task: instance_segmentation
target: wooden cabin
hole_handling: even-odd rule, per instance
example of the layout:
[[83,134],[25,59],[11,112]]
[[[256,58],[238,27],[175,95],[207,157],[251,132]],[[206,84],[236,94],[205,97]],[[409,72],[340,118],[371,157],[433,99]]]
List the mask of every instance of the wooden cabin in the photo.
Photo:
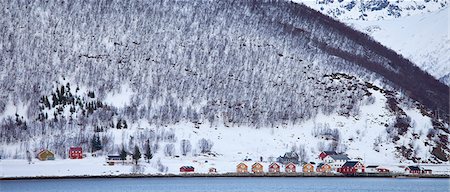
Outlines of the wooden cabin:
[[42,161],[51,160],[55,160],[55,156],[54,153],[48,150],[42,150],[37,154],[37,158]]
[[431,175],[432,174],[432,170],[430,169],[423,169],[422,171],[422,175],[423,174]]
[[311,164],[311,163],[307,163],[303,165],[303,172],[306,173],[310,173],[314,172],[314,165]]
[[194,170],[196,169],[192,166],[183,166],[181,167],[180,168],[180,172],[183,173],[188,173],[196,171]]
[[380,166],[376,165],[369,165],[367,166],[366,167],[365,172],[368,173],[378,173],[377,168],[378,167]]
[[285,172],[288,173],[295,173],[296,171],[296,165],[293,163],[288,163],[285,168]]
[[342,167],[337,169],[337,172],[348,175],[351,174],[360,173],[364,173],[365,171],[365,167],[361,162],[357,161],[347,161]]
[[69,152],[69,158],[72,159],[81,159],[83,158],[83,154],[82,149],[81,147],[70,147]]
[[420,167],[416,166],[409,166],[405,168],[405,172],[411,174],[420,174],[421,172],[421,171]]
[[269,172],[272,173],[279,173],[280,171],[280,165],[274,162],[270,164],[269,167]]
[[332,170],[331,166],[329,164],[323,163],[319,163],[316,169],[316,172],[323,173],[330,173]]
[[210,169],[209,167],[208,173],[217,173],[217,169],[213,167],[211,167]]
[[248,173],[248,166],[244,163],[239,163],[236,168],[237,168],[237,171],[235,172],[240,173]]
[[380,166],[376,168],[376,171],[379,173],[388,173],[391,171],[387,168],[383,167],[380,167]]
[[263,165],[257,162],[253,164],[252,167],[252,172],[255,173],[261,173],[265,172],[263,170]]

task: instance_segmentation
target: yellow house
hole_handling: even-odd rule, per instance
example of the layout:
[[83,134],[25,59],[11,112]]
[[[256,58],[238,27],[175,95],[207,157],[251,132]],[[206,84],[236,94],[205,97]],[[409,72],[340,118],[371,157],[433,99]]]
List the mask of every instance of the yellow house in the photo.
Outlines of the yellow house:
[[248,166],[244,163],[239,163],[237,166],[237,173],[248,173]]
[[254,163],[252,166],[252,172],[255,173],[263,173],[264,171],[263,172],[263,168],[262,164],[258,163]]
[[48,150],[43,150],[41,151],[37,154],[37,158],[42,161],[50,160],[54,160],[55,159],[54,154],[54,153]]
[[316,170],[317,172],[326,173],[330,173],[332,169],[330,165],[328,164],[321,163],[317,166]]
[[303,172],[306,173],[310,173],[314,172],[314,166],[311,164],[309,163],[307,163],[303,165]]

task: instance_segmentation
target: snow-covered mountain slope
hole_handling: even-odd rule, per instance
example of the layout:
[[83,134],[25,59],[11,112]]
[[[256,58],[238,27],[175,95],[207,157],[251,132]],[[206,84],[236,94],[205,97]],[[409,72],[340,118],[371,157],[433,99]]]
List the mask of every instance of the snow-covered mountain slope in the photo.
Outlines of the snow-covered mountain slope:
[[303,161],[314,158],[320,150],[336,150],[371,161],[444,163],[450,151],[448,141],[448,125],[449,91],[447,87],[393,51],[381,45],[370,37],[305,6],[285,1],[250,2],[244,1],[166,1],[158,3],[139,1],[114,1],[83,2],[71,1],[63,3],[47,2],[2,2],[0,23],[1,42],[0,67],[0,137],[2,158],[24,158],[26,149],[35,153],[44,148],[54,151],[58,158],[66,158],[69,146],[81,146],[88,152],[95,151],[99,156],[117,153],[123,148],[132,153],[135,145],[143,151],[146,144],[151,145],[155,158],[165,162],[181,156],[182,142],[191,146],[187,156],[206,155],[211,151],[218,154],[218,160],[234,163],[248,156],[253,159],[275,157],[292,150],[304,154]]
[[382,43],[388,47],[396,51],[412,61],[422,69],[449,85],[450,67],[450,50],[449,21],[449,6],[435,12],[428,13],[407,17],[398,18],[390,20],[368,21],[346,21],[353,27],[370,35],[376,40]]
[[[409,59],[418,66],[446,84],[450,86],[450,56],[449,17],[448,0],[440,1],[435,1],[295,1],[300,2],[351,26],[356,29],[368,34],[378,41]],[[393,11],[392,7],[397,7]]]
[[292,0],[295,2],[302,3],[312,8],[332,17],[342,21],[351,20],[387,20],[421,14],[431,12],[435,12],[447,6],[448,4],[448,0]]

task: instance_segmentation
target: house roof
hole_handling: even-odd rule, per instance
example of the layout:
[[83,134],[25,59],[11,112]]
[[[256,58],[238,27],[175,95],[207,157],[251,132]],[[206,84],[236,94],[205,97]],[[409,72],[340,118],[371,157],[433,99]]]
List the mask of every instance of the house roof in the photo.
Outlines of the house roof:
[[377,165],[370,165],[365,168],[376,168],[380,166]]
[[352,167],[356,166],[359,162],[360,161],[348,161],[341,167]]
[[292,162],[290,162],[285,165],[287,165],[291,164],[294,165],[296,164]]
[[286,154],[285,152],[284,158],[298,158],[299,157],[297,153],[295,152],[287,152]]
[[106,157],[111,158],[120,158],[120,155],[109,155]]
[[317,168],[322,168],[322,166],[327,165],[323,163],[319,163],[317,166]]
[[194,169],[194,167],[192,166],[183,166],[180,168],[190,169]]
[[239,167],[243,165],[243,166],[248,167],[245,163],[242,162],[238,164],[237,167]]
[[54,154],[52,151],[45,149],[43,150],[42,150],[37,154],[45,153],[43,152],[48,153]]
[[262,166],[263,165],[257,162],[256,162],[251,166],[257,166],[258,165]]
[[347,161],[351,159],[345,154],[340,154],[336,155],[329,155],[329,157],[335,160],[345,160]]
[[324,151],[322,152],[328,155],[337,155],[339,154],[335,151]]
[[420,168],[417,166],[408,166],[407,168],[411,169],[409,170],[420,171]]
[[278,167],[280,166],[276,163],[274,162],[272,163],[268,166],[273,167],[275,166]]

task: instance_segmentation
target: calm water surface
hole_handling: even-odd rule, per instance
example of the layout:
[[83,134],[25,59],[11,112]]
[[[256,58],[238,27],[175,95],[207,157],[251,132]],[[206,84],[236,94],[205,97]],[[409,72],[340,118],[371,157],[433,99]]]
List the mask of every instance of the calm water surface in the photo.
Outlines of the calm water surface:
[[28,180],[6,181],[0,181],[0,192],[68,192],[83,191],[98,192],[102,191],[115,192],[142,192],[147,191],[170,192],[192,191],[195,192],[220,192],[224,191],[257,192],[313,192],[317,191],[334,192],[358,191],[371,192],[389,191],[390,192],[445,192],[449,191],[449,179],[403,179],[381,178],[303,178],[299,177],[297,178],[132,178],[98,179],[71,179],[49,180]]

